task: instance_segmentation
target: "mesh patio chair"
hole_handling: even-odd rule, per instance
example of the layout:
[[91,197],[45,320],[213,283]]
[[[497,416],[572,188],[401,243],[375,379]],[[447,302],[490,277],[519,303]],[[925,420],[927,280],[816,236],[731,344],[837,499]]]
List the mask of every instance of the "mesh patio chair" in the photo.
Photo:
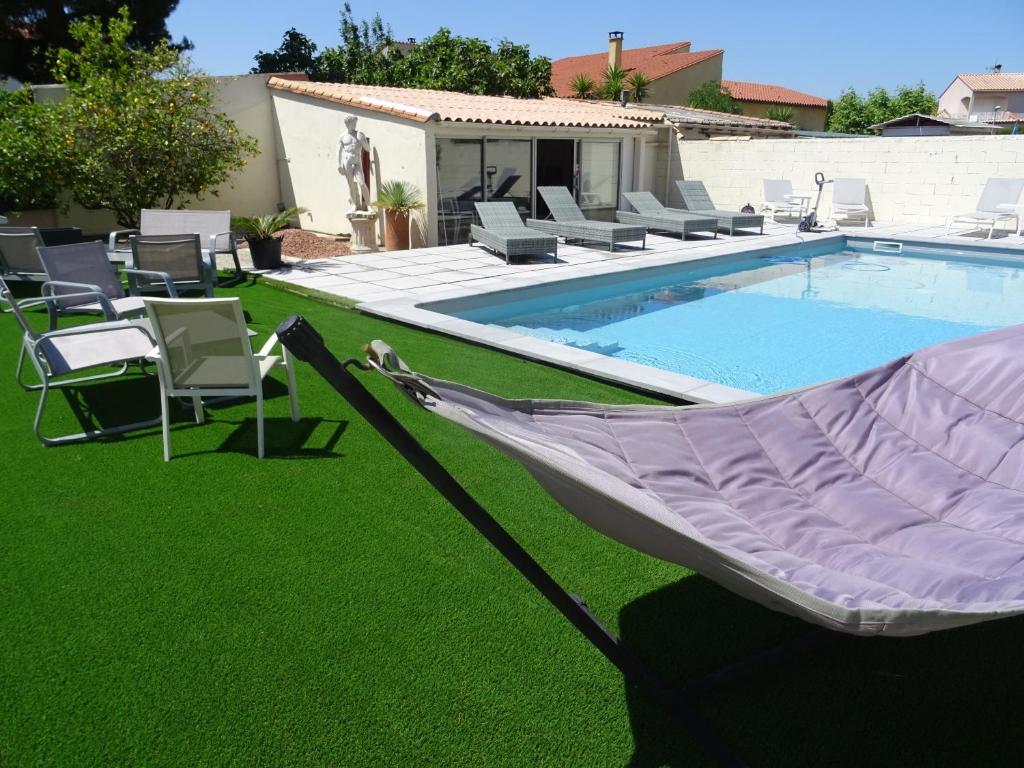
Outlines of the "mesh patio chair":
[[555,186],[541,186],[536,189],[548,207],[554,220],[527,219],[526,225],[530,228],[571,240],[607,243],[609,252],[613,252],[616,244],[621,242],[642,241],[641,249],[646,246],[646,227],[619,223],[590,220],[585,217],[567,188]]
[[830,218],[849,220],[863,218],[865,228],[870,224],[870,210],[866,203],[866,180],[857,178],[835,178],[834,183]]
[[164,460],[168,462],[171,456],[168,410],[169,397],[191,398],[197,423],[205,422],[202,397],[235,397],[252,396],[256,398],[257,450],[259,458],[264,457],[264,414],[262,381],[274,367],[283,367],[286,373],[292,420],[299,421],[299,409],[293,368],[288,351],[282,348],[280,356],[270,354],[278,343],[276,335],[272,335],[259,352],[253,352],[243,313],[240,299],[177,299],[145,298],[145,304],[157,344],[149,358],[157,364],[160,383]]
[[644,191],[625,192],[623,195],[636,212],[616,210],[616,219],[620,222],[626,224],[642,225],[649,229],[678,234],[683,238],[692,233],[699,232],[709,232],[717,239],[718,220],[712,217],[664,207],[651,192]]
[[472,224],[470,230],[470,246],[476,241],[504,256],[507,264],[515,256],[526,256],[551,254],[553,260],[557,260],[557,237],[525,226],[512,202],[479,202],[474,205],[483,225]]
[[202,289],[207,297],[212,297],[216,280],[216,272],[202,255],[199,234],[167,234],[163,235],[137,235],[131,237],[132,267],[125,269],[131,293],[137,295],[155,290],[166,290],[169,296],[177,299],[179,290]]
[[953,223],[968,223],[972,225],[972,229],[988,227],[987,239],[991,239],[996,223],[1005,220],[1014,220],[1020,235],[1020,209],[1017,205],[1024,190],[1024,179],[1014,178],[990,178],[986,182],[975,211],[952,216],[948,220],[945,234],[948,236]]
[[49,280],[41,286],[43,295],[57,297],[56,301],[48,302],[52,329],[56,327],[58,315],[62,313],[102,313],[107,321],[142,316],[146,313],[141,297],[127,296],[116,268],[110,261],[106,250],[100,241],[39,248],[38,253]]
[[[8,286],[0,278],[0,293],[9,304],[23,332],[22,349],[16,371],[16,380],[26,391],[41,391],[33,426],[35,434],[44,445],[57,445],[154,426],[161,421],[157,418],[135,423],[85,430],[79,433],[50,437],[42,434],[41,423],[49,391],[117,377],[127,372],[130,364],[141,363],[152,350],[155,342],[140,323],[124,320],[102,322],[43,332],[35,331],[23,311],[28,305],[77,298],[74,294],[19,301],[12,296]],[[26,357],[30,360],[40,380],[40,384],[27,384],[22,380],[23,362]],[[105,366],[118,366],[117,371],[76,375]],[[92,291],[82,296],[96,298]]]
[[736,229],[757,228],[763,234],[764,215],[752,214],[716,209],[702,181],[692,180],[677,180],[676,184],[687,211],[696,213],[707,214],[718,219],[720,229],[727,230],[730,235],[734,235]]
[[8,282],[15,281],[44,282],[47,277],[39,258],[36,248],[45,244],[37,227],[17,227],[5,226],[0,228],[0,276]]
[[193,233],[199,235],[202,248],[212,269],[216,272],[216,254],[228,254],[232,257],[237,275],[242,272],[234,234],[231,230],[231,210],[184,210],[142,209],[140,213],[140,229],[119,230],[109,233],[108,250],[114,251],[118,246],[118,240],[133,234],[148,237],[152,235],[176,235],[180,233]]

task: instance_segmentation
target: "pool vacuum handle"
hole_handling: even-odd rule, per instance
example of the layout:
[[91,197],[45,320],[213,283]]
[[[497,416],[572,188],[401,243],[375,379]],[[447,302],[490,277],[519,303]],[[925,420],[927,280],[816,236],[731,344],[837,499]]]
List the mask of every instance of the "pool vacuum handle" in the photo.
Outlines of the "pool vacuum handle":
[[820,191],[825,183],[825,175],[821,172],[816,172],[814,179],[815,179],[815,182],[819,188]]

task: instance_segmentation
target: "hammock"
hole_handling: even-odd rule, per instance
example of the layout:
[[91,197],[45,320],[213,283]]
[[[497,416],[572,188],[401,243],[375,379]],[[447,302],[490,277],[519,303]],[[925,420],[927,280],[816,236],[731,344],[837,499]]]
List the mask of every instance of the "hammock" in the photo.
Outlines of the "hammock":
[[739,404],[689,407],[604,405],[553,400],[508,400],[458,384],[412,373],[383,342],[372,344],[377,367],[426,409],[456,423],[522,463],[553,497],[586,524],[632,548],[695,570],[748,599],[823,626],[853,634],[914,635],[1024,613],[1024,325],[935,346],[860,374],[798,391]]

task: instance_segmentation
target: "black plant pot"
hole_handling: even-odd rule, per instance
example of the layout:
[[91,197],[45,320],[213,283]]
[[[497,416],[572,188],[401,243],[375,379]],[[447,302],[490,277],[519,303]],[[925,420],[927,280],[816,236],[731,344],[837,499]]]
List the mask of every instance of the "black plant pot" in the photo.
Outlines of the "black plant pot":
[[282,237],[271,237],[260,239],[248,239],[250,255],[255,269],[275,269],[282,265],[281,257]]

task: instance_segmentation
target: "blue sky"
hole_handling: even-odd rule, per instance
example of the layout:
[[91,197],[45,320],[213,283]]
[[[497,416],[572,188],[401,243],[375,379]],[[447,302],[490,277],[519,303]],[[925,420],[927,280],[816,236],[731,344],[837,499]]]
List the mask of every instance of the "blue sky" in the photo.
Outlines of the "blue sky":
[[[643,0],[634,4],[616,0],[481,1],[381,0],[373,3],[351,0],[357,19],[379,12],[399,39],[426,37],[444,25],[458,34],[496,41],[505,38],[530,45],[532,53],[554,58],[606,50],[608,30],[624,30],[626,48],[684,40],[692,41],[694,49],[725,48],[724,78],[774,83],[831,99],[849,85],[863,91],[875,86],[924,83],[939,94],[959,71],[981,71],[998,61],[1005,71],[1024,71],[1024,0],[907,0],[836,2],[721,0]],[[258,50],[274,50],[286,28],[294,26],[322,47],[336,45],[341,0],[310,0],[288,3],[277,0],[182,0],[168,23],[174,37],[188,36],[195,43],[194,64],[211,74],[240,74],[248,71]]]

